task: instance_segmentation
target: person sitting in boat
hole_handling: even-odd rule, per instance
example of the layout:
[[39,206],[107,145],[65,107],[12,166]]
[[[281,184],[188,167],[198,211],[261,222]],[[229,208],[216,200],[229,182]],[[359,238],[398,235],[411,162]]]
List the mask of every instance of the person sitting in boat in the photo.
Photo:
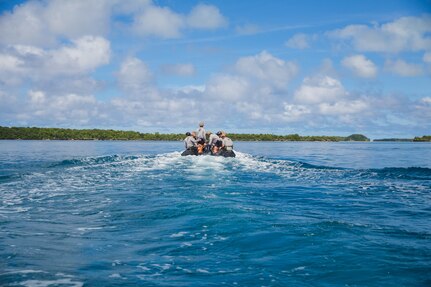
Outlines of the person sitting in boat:
[[219,154],[224,151],[222,149],[223,147],[223,141],[221,137],[222,135],[222,131],[218,131],[216,135],[219,137],[217,141],[216,141],[214,146],[213,153],[215,155],[221,155]]
[[199,138],[197,140],[197,151],[198,155],[200,155],[204,154],[205,149],[206,145],[205,141],[203,139]]
[[216,144],[219,140],[220,141],[219,135],[222,133],[218,132],[216,134],[210,133],[212,132],[207,132],[208,138],[209,136],[208,143],[208,148],[211,153],[217,153],[218,150]]
[[205,149],[205,153],[210,153],[211,151],[210,140],[210,136],[211,138],[212,133],[211,131],[207,131],[206,134],[206,138],[208,138],[208,141],[206,142]]
[[206,142],[206,133],[204,127],[204,122],[200,122],[199,125],[199,127],[197,131],[197,136],[198,140],[201,139],[205,142]]
[[233,151],[233,141],[228,137],[227,136],[225,132],[221,132],[222,146],[222,151],[223,156],[228,157],[235,157],[235,153]]
[[184,140],[186,150],[181,154],[184,155],[196,155],[198,154],[197,145],[198,143],[196,139],[196,134],[195,132],[189,133],[191,132],[187,132],[186,135],[187,136]]

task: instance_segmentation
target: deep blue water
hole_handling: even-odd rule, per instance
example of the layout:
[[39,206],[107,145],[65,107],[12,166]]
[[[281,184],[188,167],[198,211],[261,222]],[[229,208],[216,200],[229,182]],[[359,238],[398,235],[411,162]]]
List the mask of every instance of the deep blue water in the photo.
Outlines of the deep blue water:
[[431,143],[236,143],[237,158],[199,157],[180,157],[181,142],[49,141],[0,141],[0,286],[297,286],[431,286]]

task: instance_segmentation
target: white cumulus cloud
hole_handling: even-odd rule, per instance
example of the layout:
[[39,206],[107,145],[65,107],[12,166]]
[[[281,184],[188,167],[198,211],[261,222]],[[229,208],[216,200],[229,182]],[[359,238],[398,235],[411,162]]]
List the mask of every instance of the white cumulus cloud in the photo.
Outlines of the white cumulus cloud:
[[72,39],[81,37],[87,35],[102,36],[106,35],[109,30],[112,3],[108,1],[93,1],[77,0],[73,1],[52,0],[48,1],[30,1],[16,6],[11,12],[7,12],[0,16],[0,43],[6,45],[27,45],[43,47],[51,46],[58,43],[60,37]]
[[97,0],[93,1],[79,0],[70,1],[56,0],[52,0],[46,3],[48,3],[42,16],[48,26],[50,31],[56,35],[58,35],[69,38],[77,38],[86,35],[106,35],[109,29],[112,3],[108,1],[103,1]]
[[350,25],[340,29],[328,33],[329,36],[339,39],[350,40],[355,48],[360,51],[389,52],[415,51],[431,50],[431,37],[428,36],[431,32],[431,15],[425,15],[420,17],[402,17],[394,21],[380,25],[368,26],[370,25]]
[[187,22],[188,26],[192,28],[203,29],[214,29],[226,26],[228,22],[226,18],[221,14],[219,10],[216,6],[203,4],[199,4],[194,7],[190,13],[187,18]]
[[42,105],[46,103],[46,97],[44,92],[39,90],[40,91],[36,91],[30,90],[28,93],[29,98],[31,103],[34,105]]
[[347,96],[348,94],[339,80],[325,75],[318,75],[313,77],[306,77],[303,81],[302,85],[295,91],[294,95],[294,99],[298,102],[306,104],[315,104],[325,102],[335,102],[342,98]]
[[139,13],[137,13],[134,17],[132,28],[137,34],[144,36],[150,35],[168,39],[181,37],[183,29],[187,28],[198,29],[215,29],[223,27],[227,25],[228,21],[220,12],[216,6],[203,4],[199,4],[194,7],[188,15],[177,13],[166,7],[161,7],[153,5],[148,6]]
[[17,73],[21,72],[23,67],[25,64],[23,60],[13,55],[6,54],[4,53],[5,54],[0,54],[0,73],[4,75],[6,77],[7,74],[13,73]]
[[28,104],[24,110],[21,110],[21,119],[30,122],[44,122],[48,117],[51,123],[59,124],[63,125],[88,124],[96,120],[100,120],[103,114],[99,110],[101,105],[93,95],[83,95],[68,93],[57,95],[50,94],[49,92],[41,90],[29,90],[27,96]]
[[62,47],[61,49],[51,51],[46,54],[47,59],[46,64],[46,68],[53,73],[73,74],[80,73],[87,73],[97,68],[98,67],[109,63],[111,53],[110,46],[110,42],[101,37],[85,36],[84,37],[74,40],[71,46]]
[[354,56],[350,56],[343,59],[342,64],[345,67],[349,69],[356,75],[360,77],[367,78],[371,78],[376,77],[377,73],[377,68],[375,64],[370,60],[368,59],[363,55],[352,55]]
[[288,91],[288,85],[296,74],[298,69],[297,65],[291,62],[276,57],[265,51],[255,55],[239,58],[230,68],[228,73],[223,73],[213,76],[206,85],[203,99],[209,98],[211,101],[210,106],[217,102],[222,106],[224,110],[253,121],[269,122],[274,121],[280,118],[280,104],[283,96],[287,95]]
[[285,45],[290,48],[301,49],[305,49],[310,47],[311,41],[315,39],[315,36],[311,36],[306,34],[300,33],[293,35],[288,41],[286,41]]
[[282,116],[283,114],[283,119],[286,121],[297,121],[304,117],[304,116],[309,114],[312,112],[311,108],[305,105],[290,104],[286,102],[283,103],[284,110]]
[[235,30],[237,34],[242,35],[251,35],[256,34],[262,31],[262,30],[258,25],[254,24],[243,24],[245,25],[240,25],[236,26]]
[[110,62],[111,53],[110,42],[102,37],[84,36],[56,49],[43,49],[32,46],[20,45],[11,46],[0,52],[0,74],[4,80],[4,83],[8,84],[19,83],[26,79],[36,82],[43,80],[54,80],[59,77],[76,76],[83,76]]
[[230,102],[239,100],[243,99],[247,96],[250,89],[250,82],[243,77],[234,75],[226,75],[220,74],[212,78],[206,86],[206,90],[205,91],[211,98]]
[[195,74],[195,69],[194,65],[189,63],[190,64],[174,64],[166,65],[162,66],[162,71],[166,74],[170,75],[185,76],[191,76]]
[[118,73],[118,80],[120,85],[129,96],[141,98],[143,99],[154,100],[159,98],[159,93],[155,86],[153,73],[144,62],[137,58],[132,57],[128,58],[122,62],[120,69]]
[[54,43],[55,39],[50,31],[48,26],[42,15],[44,14],[44,6],[39,2],[32,1],[21,5],[17,5],[12,12],[6,12],[0,16],[0,43],[4,45],[13,45],[17,44],[32,45],[45,45]]
[[253,80],[251,81],[259,80],[278,88],[286,87],[290,81],[297,72],[298,68],[297,65],[292,62],[287,62],[279,58],[277,58],[265,51],[253,56],[239,58],[234,66],[235,72]]
[[133,25],[133,29],[137,34],[145,36],[147,35],[158,36],[164,38],[177,38],[181,36],[181,29],[185,26],[184,17],[181,15],[174,12],[170,8],[164,7],[150,6],[144,10],[141,14],[136,15],[134,21]]
[[265,51],[255,55],[239,58],[230,69],[231,73],[222,74],[218,74],[212,77],[206,85],[205,94],[211,98],[225,101],[231,103],[241,112],[255,119],[261,116],[267,119],[268,115],[264,110],[270,108],[271,105],[276,105],[276,99],[280,93],[286,93],[288,84],[296,74],[298,68],[294,63],[286,61],[276,57]]
[[355,99],[357,100],[349,100],[351,101],[343,100],[332,104],[328,103],[323,103],[319,104],[319,112],[324,115],[335,115],[350,114],[354,114],[362,112],[368,108],[369,107],[367,102],[363,100],[359,99]]
[[417,64],[409,63],[403,60],[399,59],[395,61],[389,60],[388,59],[385,63],[385,70],[391,73],[399,75],[405,77],[413,77],[418,76],[423,74],[423,70],[421,66]]
[[[59,44],[65,39],[75,39],[87,35],[108,37],[110,30],[119,26],[124,27],[126,31],[130,29],[139,35],[146,36],[154,36],[164,38],[177,38],[181,36],[183,28],[200,29],[214,29],[226,26],[228,22],[216,6],[201,4],[194,7],[189,14],[178,13],[167,7],[159,6],[149,0],[94,0],[90,1],[82,0],[65,1],[61,0],[48,0],[44,1],[30,1],[15,6],[13,10],[0,15],[0,44],[7,45],[27,45],[41,47],[52,47]],[[119,15],[128,21],[120,23],[114,18]]]

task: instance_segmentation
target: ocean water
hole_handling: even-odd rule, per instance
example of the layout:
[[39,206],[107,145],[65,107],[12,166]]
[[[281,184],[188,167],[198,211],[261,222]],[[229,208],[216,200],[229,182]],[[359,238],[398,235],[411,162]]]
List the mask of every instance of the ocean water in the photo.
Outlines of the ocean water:
[[317,286],[431,286],[431,143],[300,143],[236,142],[237,158],[202,157],[180,157],[182,142],[48,141],[0,141],[0,286]]

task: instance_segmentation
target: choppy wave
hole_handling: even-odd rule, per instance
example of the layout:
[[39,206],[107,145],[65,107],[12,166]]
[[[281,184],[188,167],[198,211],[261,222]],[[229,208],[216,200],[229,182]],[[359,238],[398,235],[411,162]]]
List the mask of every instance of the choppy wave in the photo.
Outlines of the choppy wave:
[[48,272],[40,270],[28,270],[10,270],[0,274],[0,279],[3,283],[6,282],[15,280],[15,282],[9,285],[14,286],[37,287],[59,286],[80,287],[84,286],[84,284],[72,276],[61,273],[54,274],[52,275]]
[[429,168],[417,167],[409,167],[407,168],[392,168],[374,169],[370,169],[369,172],[378,174],[381,178],[395,178],[411,180],[431,180],[431,169]]
[[131,160],[135,160],[139,158],[138,156],[129,156],[113,155],[109,155],[107,156],[94,157],[90,157],[75,159],[69,159],[63,160],[60,162],[52,164],[50,167],[74,166],[85,165],[89,165],[108,164],[117,162],[121,162]]

